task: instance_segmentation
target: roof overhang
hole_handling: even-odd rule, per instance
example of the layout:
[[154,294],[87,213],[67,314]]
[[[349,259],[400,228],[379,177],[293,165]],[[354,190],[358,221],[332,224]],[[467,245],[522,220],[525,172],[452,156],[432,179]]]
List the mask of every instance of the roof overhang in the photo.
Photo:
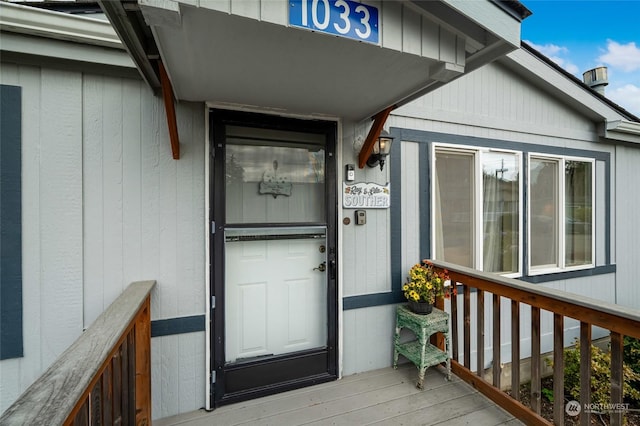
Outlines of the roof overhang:
[[606,122],[605,131],[605,137],[609,139],[621,140],[622,141],[634,143],[640,143],[640,122],[636,122],[625,120],[614,120]]
[[404,104],[456,78],[517,48],[520,42],[520,20],[528,15],[526,8],[509,7],[517,2],[447,0],[443,1],[394,1],[376,2],[380,16],[380,42],[376,45],[292,27],[289,23],[289,2],[285,0],[260,1],[248,0],[225,2],[195,2],[184,0],[101,1],[101,6],[149,85],[155,88],[160,87],[157,59],[161,58],[178,100],[250,106],[297,114],[340,117],[355,120],[370,117],[390,106]]
[[523,43],[522,48],[512,52],[502,58],[499,62],[522,76],[530,83],[560,100],[597,124],[598,135],[605,140],[640,143],[640,119],[595,91],[578,79],[529,46]]

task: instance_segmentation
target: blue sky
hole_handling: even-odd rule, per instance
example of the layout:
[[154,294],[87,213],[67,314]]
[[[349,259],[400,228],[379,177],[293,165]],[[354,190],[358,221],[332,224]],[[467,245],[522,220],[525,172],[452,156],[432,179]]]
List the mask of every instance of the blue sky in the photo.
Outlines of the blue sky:
[[522,0],[522,3],[534,13],[523,21],[521,38],[569,72],[582,80],[582,73],[597,66],[607,66],[608,70],[609,83],[604,92],[608,98],[635,115],[640,117],[640,0]]

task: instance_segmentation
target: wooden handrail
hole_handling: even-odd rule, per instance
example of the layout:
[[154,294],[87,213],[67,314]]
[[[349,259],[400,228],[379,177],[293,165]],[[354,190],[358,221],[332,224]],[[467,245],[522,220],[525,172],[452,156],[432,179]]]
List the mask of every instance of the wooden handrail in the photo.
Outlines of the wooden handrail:
[[[438,270],[446,269],[452,281],[462,286],[462,307],[463,324],[458,323],[458,296],[452,296],[451,303],[453,351],[452,369],[454,373],[472,385],[495,402],[527,424],[552,424],[541,416],[540,327],[541,309],[553,313],[554,415],[554,425],[564,424],[564,317],[573,318],[580,322],[581,367],[580,371],[581,393],[580,403],[582,407],[590,402],[590,365],[591,327],[598,326],[610,331],[611,343],[611,403],[622,403],[623,362],[622,345],[623,335],[640,338],[640,312],[629,308],[533,284],[440,261],[431,261]],[[531,409],[520,403],[519,387],[520,378],[520,304],[531,306]],[[500,381],[500,320],[501,298],[510,299],[511,321],[512,375],[511,396],[502,391]],[[484,379],[484,355],[485,346],[483,318],[485,309],[484,298],[485,292],[493,294],[492,317],[494,322],[493,337],[493,384]],[[472,288],[476,290],[477,332],[476,342],[477,366],[475,373],[470,369],[471,351],[471,301],[470,294]],[[611,425],[619,425],[623,422],[621,412],[611,413]],[[463,363],[459,362],[459,328],[463,333]],[[583,414],[580,424],[589,425],[589,416]]]
[[84,424],[151,424],[150,375],[150,293],[156,281],[133,282],[94,322],[0,417],[0,425],[44,424],[51,425]]

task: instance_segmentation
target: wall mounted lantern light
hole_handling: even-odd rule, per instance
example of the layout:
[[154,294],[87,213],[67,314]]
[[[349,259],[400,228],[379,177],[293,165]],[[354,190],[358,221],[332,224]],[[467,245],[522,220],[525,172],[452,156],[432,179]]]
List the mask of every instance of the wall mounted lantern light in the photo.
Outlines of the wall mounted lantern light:
[[373,147],[373,150],[366,163],[370,167],[374,167],[379,164],[380,166],[380,170],[383,170],[385,159],[389,154],[394,137],[392,137],[386,130],[382,130],[378,138]]

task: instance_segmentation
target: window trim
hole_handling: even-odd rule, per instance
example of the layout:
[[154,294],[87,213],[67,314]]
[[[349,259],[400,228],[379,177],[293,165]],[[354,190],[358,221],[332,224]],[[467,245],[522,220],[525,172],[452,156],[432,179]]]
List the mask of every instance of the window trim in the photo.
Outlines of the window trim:
[[[547,267],[535,267],[531,265],[531,255],[527,256],[527,276],[534,276],[592,269],[596,267],[595,261],[596,255],[595,233],[596,215],[596,158],[584,157],[565,155],[559,155],[537,152],[527,152],[527,231],[527,254],[531,252],[531,193],[530,189],[531,175],[531,163],[532,159],[537,160],[557,161],[559,173],[558,180],[558,227],[558,253],[557,266]],[[565,167],[567,161],[571,161],[582,162],[591,164],[591,204],[592,208],[591,225],[591,262],[587,264],[572,266],[566,266],[566,239],[565,226],[566,222],[565,218],[566,212],[565,206],[566,202],[564,175],[560,175],[560,171],[564,171]]]
[[517,271],[508,273],[496,273],[502,276],[512,278],[519,278],[524,276],[523,266],[524,262],[524,243],[523,238],[524,224],[523,203],[524,197],[523,190],[524,186],[523,177],[524,166],[523,161],[525,155],[522,151],[492,147],[454,144],[432,141],[430,151],[432,161],[430,179],[432,183],[430,191],[431,195],[430,200],[431,218],[430,229],[431,251],[432,257],[436,259],[436,217],[435,212],[436,204],[435,177],[436,171],[435,162],[437,153],[444,152],[463,154],[471,154],[473,158],[474,169],[473,196],[473,202],[476,207],[474,214],[472,227],[473,231],[473,244],[474,252],[472,257],[474,262],[473,268],[480,271],[484,270],[484,255],[482,234],[483,230],[483,209],[477,209],[484,203],[482,174],[483,156],[487,153],[501,153],[514,155],[519,168],[520,177],[518,181],[518,202],[520,207],[518,211],[518,248]]

